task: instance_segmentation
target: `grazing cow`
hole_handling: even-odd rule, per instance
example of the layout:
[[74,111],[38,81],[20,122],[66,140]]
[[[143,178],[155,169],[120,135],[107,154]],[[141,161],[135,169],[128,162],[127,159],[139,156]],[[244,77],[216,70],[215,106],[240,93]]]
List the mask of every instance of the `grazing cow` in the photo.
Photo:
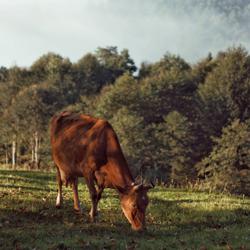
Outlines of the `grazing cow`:
[[90,214],[92,221],[97,213],[97,206],[104,188],[114,188],[119,194],[122,210],[134,230],[141,230],[145,228],[145,213],[148,202],[147,191],[154,186],[145,186],[142,184],[136,184],[132,176],[120,146],[117,136],[112,127],[107,121],[80,114],[73,113],[65,111],[60,114],[53,117],[51,121],[51,142],[53,159],[57,168],[58,192],[56,203],[58,209],[62,203],[62,185],[63,183],[72,185],[74,204],[74,209],[79,212],[81,211],[78,195],[78,177],[84,177],[89,190],[92,203]]

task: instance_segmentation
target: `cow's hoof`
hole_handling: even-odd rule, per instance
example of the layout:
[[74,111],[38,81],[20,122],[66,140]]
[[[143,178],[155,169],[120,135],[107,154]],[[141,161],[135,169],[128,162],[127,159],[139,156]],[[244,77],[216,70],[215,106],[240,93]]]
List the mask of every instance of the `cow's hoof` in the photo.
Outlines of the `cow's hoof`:
[[90,221],[91,223],[95,223],[96,222],[96,218],[94,217],[90,217]]
[[98,216],[97,215],[93,216],[90,215],[89,219],[91,223],[94,223],[98,221]]
[[96,222],[98,218],[98,212],[96,211],[97,212],[90,211],[89,213],[90,221],[92,222]]
[[82,210],[79,208],[74,208],[74,213],[80,215],[82,215]]
[[60,209],[61,207],[61,205],[57,204],[56,207],[56,209]]

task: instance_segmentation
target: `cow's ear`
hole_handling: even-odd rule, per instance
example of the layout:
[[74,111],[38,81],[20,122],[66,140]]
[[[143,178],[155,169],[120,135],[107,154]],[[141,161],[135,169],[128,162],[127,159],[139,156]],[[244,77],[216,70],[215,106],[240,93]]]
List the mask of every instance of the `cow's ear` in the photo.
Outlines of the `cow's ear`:
[[143,183],[143,179],[141,175],[138,175],[135,179],[135,183],[138,184],[142,184]]
[[137,192],[143,189],[143,184],[141,183],[142,184],[137,184],[132,187],[132,190],[135,192]]

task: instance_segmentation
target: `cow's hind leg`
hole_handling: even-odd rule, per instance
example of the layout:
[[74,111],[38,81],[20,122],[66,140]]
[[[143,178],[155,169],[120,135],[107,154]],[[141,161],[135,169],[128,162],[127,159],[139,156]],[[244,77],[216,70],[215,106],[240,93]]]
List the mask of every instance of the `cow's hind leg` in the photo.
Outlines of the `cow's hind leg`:
[[74,209],[77,213],[81,213],[80,202],[79,203],[78,188],[78,178],[75,178],[72,183],[73,194],[74,204]]
[[62,181],[60,172],[58,168],[57,169],[57,180],[58,186],[56,204],[56,208],[60,208],[62,204],[63,199],[62,192]]

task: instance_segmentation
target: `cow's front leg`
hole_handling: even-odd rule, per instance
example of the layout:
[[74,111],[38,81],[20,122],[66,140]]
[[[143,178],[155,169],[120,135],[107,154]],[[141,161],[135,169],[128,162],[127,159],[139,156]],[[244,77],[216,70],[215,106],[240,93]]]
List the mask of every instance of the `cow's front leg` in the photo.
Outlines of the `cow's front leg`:
[[90,217],[93,218],[98,214],[97,209],[99,200],[101,199],[101,196],[104,188],[102,187],[98,187],[96,193],[96,195],[92,197],[92,205],[90,213]]
[[94,180],[94,174],[92,173],[88,175],[88,178],[86,178],[86,183],[88,187],[90,193],[90,197],[91,199],[92,205],[91,209],[89,213],[91,221],[94,221],[95,217],[97,213],[97,205],[98,193],[95,187]]
[[72,184],[73,193],[74,205],[74,209],[77,213],[81,213],[80,202],[79,203],[78,188],[78,178],[75,178]]
[[102,186],[100,187],[98,186],[96,199],[94,204],[93,209],[95,211],[93,211],[95,215],[97,215],[97,211],[98,203],[101,198],[102,193],[104,189],[104,187]]

